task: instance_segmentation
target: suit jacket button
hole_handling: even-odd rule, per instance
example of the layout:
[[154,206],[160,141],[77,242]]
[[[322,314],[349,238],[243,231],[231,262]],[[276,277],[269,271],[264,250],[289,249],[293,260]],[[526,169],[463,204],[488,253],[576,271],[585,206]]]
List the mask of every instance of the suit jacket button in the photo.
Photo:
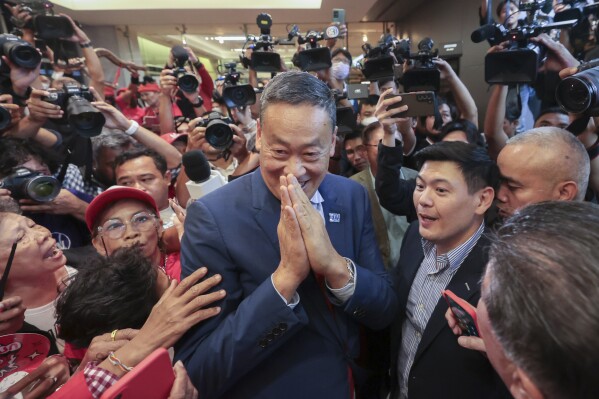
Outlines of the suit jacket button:
[[266,334],[266,341],[269,343],[273,341],[274,339],[274,334],[270,333]]
[[263,348],[265,348],[268,344],[267,340],[263,339],[259,341],[259,346]]
[[365,310],[361,308],[356,308],[353,313],[354,317],[359,318],[361,318],[365,316]]
[[286,331],[288,327],[286,323],[279,323],[278,327],[281,331],[282,332]]
[[276,328],[273,328],[272,332],[274,335],[275,336],[279,336],[282,332],[282,330],[278,327],[274,327]]

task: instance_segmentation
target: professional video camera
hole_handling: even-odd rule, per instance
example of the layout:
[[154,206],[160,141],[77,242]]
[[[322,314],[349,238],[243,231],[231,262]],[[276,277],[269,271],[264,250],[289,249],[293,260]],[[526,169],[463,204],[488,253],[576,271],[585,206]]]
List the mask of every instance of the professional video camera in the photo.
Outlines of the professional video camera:
[[362,49],[364,52],[364,58],[368,60],[362,66],[362,71],[367,80],[376,81],[395,77],[395,70],[394,66],[396,62],[399,64],[403,63],[405,59],[405,55],[410,53],[410,39],[405,39],[399,40],[389,33],[382,35],[376,47],[373,47],[367,43],[362,44]]
[[16,4],[21,5],[21,11],[27,11],[33,18],[26,22],[20,20],[13,17],[11,19],[14,25],[20,28],[26,28],[34,30],[36,35],[39,39],[48,40],[67,38],[72,36],[74,32],[70,22],[65,16],[54,16],[53,5],[50,1],[44,0],[24,0]]
[[41,56],[37,50],[31,44],[17,36],[9,34],[0,34],[0,54],[6,56],[11,62],[20,67],[28,69],[33,69],[37,67],[41,61]]
[[433,50],[434,43],[432,39],[426,37],[419,42],[418,47],[418,52],[414,53],[408,52],[403,55],[406,59],[415,61],[413,65],[405,71],[402,78],[402,82],[405,92],[430,91],[439,91],[440,85],[440,72],[432,60],[438,56],[438,49]]
[[181,91],[188,93],[198,92],[199,82],[195,75],[189,72],[185,69],[185,65],[189,60],[189,56],[186,50],[182,46],[176,45],[171,48],[171,52],[175,61],[176,66],[173,70],[173,74],[177,79],[177,85]]
[[234,122],[229,118],[224,117],[218,112],[210,112],[207,116],[203,118],[199,126],[206,128],[205,137],[206,141],[215,149],[224,151],[229,149],[233,143],[233,137],[234,133],[229,124]]
[[294,25],[292,30],[289,33],[289,40],[296,36],[298,37],[298,45],[306,44],[306,50],[300,51],[294,58],[293,63],[303,71],[313,71],[327,69],[332,66],[330,51],[327,47],[318,47],[318,42],[322,40],[333,39],[339,37],[340,31],[336,25],[332,25],[326,28],[325,31],[319,32],[312,29],[303,35],[299,31],[298,25]]
[[485,81],[490,84],[516,84],[525,83],[529,84],[535,82],[537,77],[537,72],[545,57],[545,48],[530,41],[530,38],[535,37],[542,33],[549,32],[554,29],[563,29],[574,25],[576,21],[570,20],[553,23],[540,23],[536,21],[536,16],[547,3],[543,0],[524,3],[520,10],[528,12],[527,22],[512,29],[508,29],[500,24],[487,24],[474,31],[470,38],[475,44],[492,38],[497,43],[508,42],[507,49],[487,54],[485,58]]
[[256,22],[261,31],[259,36],[248,35],[246,43],[252,42],[253,50],[250,61],[242,55],[240,56],[242,63],[246,68],[250,66],[257,72],[268,72],[273,73],[281,71],[281,59],[278,53],[273,52],[273,46],[277,43],[271,35],[270,29],[272,25],[272,19],[270,15],[266,13],[260,13],[257,17]]
[[558,85],[556,91],[556,99],[559,105],[568,113],[581,114],[594,117],[599,116],[599,60],[594,60],[580,65],[576,74],[564,78]]
[[16,199],[29,199],[40,202],[48,202],[53,200],[57,196],[61,189],[61,185],[59,181],[52,176],[46,176],[24,167],[15,168],[14,173],[0,180],[0,188],[9,189],[12,197]]
[[100,134],[105,123],[105,118],[103,114],[89,103],[94,100],[92,94],[86,86],[77,87],[77,85],[65,83],[62,90],[50,92],[49,96],[43,98],[44,101],[52,103],[61,107],[64,112],[64,116],[61,120],[62,124],[68,122],[73,129],[80,135],[84,137],[93,137]]
[[228,108],[241,107],[251,105],[256,102],[256,96],[254,88],[250,84],[239,85],[240,73],[236,71],[236,63],[232,63],[224,64],[224,66],[227,70],[225,77],[224,86],[222,94],[222,97],[225,103]]

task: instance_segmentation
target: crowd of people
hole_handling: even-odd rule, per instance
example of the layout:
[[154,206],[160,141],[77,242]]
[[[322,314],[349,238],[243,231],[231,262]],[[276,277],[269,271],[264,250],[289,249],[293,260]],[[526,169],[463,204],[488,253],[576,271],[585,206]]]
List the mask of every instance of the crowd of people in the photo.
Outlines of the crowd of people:
[[[190,47],[174,47],[159,76],[141,75],[143,68],[109,57],[132,74],[126,88],[110,87],[99,60],[106,50],[96,51],[84,30],[67,15],[73,35],[63,39],[79,45],[81,59],[64,63],[47,47],[37,49],[55,70],[21,65],[5,52],[0,70],[0,116],[8,120],[0,132],[0,334],[22,343],[25,332],[37,334],[49,343],[43,362],[19,374],[9,345],[0,351],[0,398],[99,398],[113,387],[129,384],[134,374],[147,386],[159,386],[156,375],[144,374],[146,364],[159,349],[168,349],[172,365],[160,371],[173,380],[161,397],[178,398],[591,398],[599,395],[599,383],[593,375],[599,360],[595,334],[599,329],[599,314],[593,301],[599,296],[599,205],[599,137],[594,117],[571,133],[577,115],[568,114],[553,101],[538,97],[539,85],[492,85],[482,127],[476,102],[449,62],[436,57],[432,61],[442,80],[433,114],[405,117],[402,78],[371,80],[367,97],[356,100],[345,96],[353,64],[351,54],[330,38],[331,68],[308,72],[281,64],[281,71],[262,81],[250,65],[248,72],[257,97],[257,103],[231,107],[222,91],[227,77],[211,76]],[[562,33],[562,43],[545,34],[529,39],[545,48],[547,55],[539,73],[566,78],[595,50],[595,38],[580,46],[581,27]],[[186,154],[199,156],[223,186],[199,196],[187,187],[202,185]],[[36,46],[31,12],[9,4],[10,22],[20,29],[24,46]],[[501,1],[495,11],[498,22],[514,29],[519,25],[517,4]],[[491,41],[490,53],[504,51],[505,44]],[[483,0],[481,25],[489,13]],[[594,36],[592,15],[585,26]],[[350,109],[351,123],[339,115]],[[53,100],[58,92],[68,106]],[[188,62],[181,73],[181,54]]]

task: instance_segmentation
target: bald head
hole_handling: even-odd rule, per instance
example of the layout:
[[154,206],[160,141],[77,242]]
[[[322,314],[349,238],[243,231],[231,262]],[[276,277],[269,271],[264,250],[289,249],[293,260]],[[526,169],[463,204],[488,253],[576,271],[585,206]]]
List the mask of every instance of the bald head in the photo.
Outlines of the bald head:
[[530,130],[522,134],[512,137],[500,153],[497,161],[503,181],[497,195],[500,210],[504,216],[509,216],[515,211],[529,204],[550,200],[583,200],[587,189],[590,171],[590,161],[587,153],[581,142],[569,132],[560,128],[552,127],[543,127]]

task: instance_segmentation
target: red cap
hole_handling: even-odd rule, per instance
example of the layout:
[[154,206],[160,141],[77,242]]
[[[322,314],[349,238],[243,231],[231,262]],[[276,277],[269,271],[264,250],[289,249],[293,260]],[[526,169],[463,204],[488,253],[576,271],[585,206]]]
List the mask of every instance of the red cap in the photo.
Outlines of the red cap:
[[169,133],[159,136],[168,143],[171,144],[178,139],[182,137],[187,141],[188,137],[188,133],[180,133],[172,132],[174,133]]
[[155,83],[149,83],[145,84],[139,85],[138,89],[138,93],[149,92],[160,92],[160,87]]
[[85,215],[86,224],[90,232],[92,232],[96,220],[103,211],[109,206],[120,200],[129,199],[137,200],[145,203],[156,212],[156,216],[159,216],[159,211],[153,198],[145,192],[136,188],[116,185],[111,187],[94,198],[87,208]]

